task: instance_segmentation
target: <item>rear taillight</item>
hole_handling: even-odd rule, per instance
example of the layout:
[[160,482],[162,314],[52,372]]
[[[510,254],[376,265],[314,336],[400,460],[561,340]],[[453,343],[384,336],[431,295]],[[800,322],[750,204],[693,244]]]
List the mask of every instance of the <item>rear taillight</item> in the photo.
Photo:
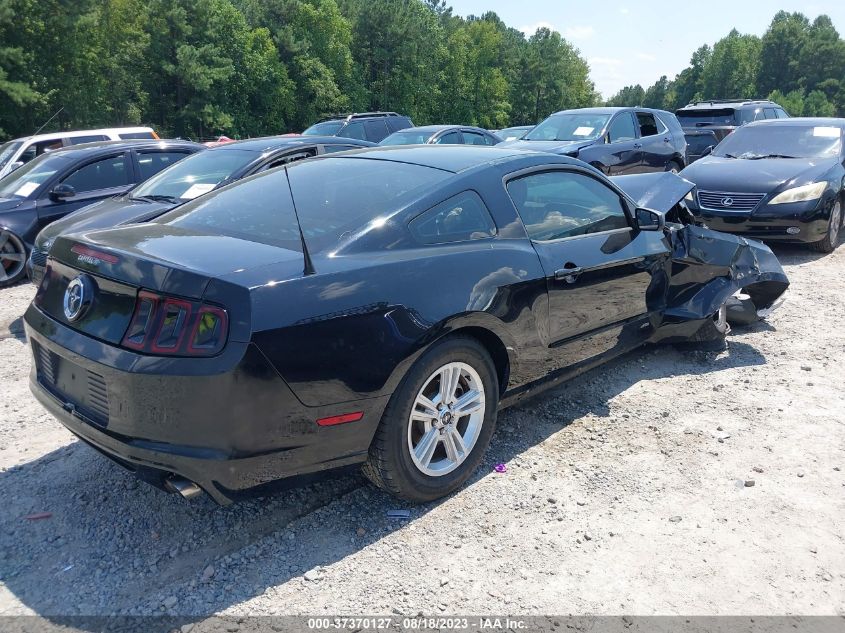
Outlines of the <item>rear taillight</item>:
[[133,316],[122,341],[124,347],[155,355],[194,356],[212,356],[220,352],[225,344],[228,331],[228,317],[225,309],[199,302],[159,295],[148,291],[139,291]]

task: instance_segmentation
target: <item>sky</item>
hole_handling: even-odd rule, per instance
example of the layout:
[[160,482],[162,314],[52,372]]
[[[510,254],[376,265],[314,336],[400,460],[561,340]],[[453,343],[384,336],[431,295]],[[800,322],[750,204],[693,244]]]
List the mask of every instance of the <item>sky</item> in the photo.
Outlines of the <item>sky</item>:
[[840,34],[845,34],[845,0],[819,0],[807,2],[756,0],[699,0],[691,2],[675,2],[644,0],[521,0],[450,0],[454,13],[461,16],[480,15],[492,9],[508,25],[533,34],[539,26],[546,26],[558,31],[577,48],[590,64],[592,80],[604,97],[608,98],[625,86],[640,83],[645,89],[665,74],[670,80],[687,66],[693,52],[703,44],[713,44],[735,27],[742,33],[763,34],[778,10],[801,11],[812,20],[819,14],[829,15]]

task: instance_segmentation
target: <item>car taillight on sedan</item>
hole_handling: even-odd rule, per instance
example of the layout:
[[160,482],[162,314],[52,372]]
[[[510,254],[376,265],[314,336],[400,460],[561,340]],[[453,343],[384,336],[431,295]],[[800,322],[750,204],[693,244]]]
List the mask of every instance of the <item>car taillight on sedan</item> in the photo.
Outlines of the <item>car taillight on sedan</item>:
[[224,348],[228,331],[228,317],[226,311],[218,306],[161,295],[147,291],[139,291],[132,319],[121,344],[125,347],[145,353],[156,355],[187,356],[214,356]]

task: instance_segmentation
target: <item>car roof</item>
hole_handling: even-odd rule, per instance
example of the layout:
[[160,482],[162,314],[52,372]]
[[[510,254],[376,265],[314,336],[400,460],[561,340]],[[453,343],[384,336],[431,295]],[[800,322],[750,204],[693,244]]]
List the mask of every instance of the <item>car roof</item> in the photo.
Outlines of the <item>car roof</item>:
[[75,158],[115,150],[159,148],[188,148],[205,149],[202,145],[189,141],[174,139],[164,139],[160,140],[148,139],[131,139],[133,140],[100,141],[69,146],[53,150],[49,155],[59,155],[69,158]]
[[749,123],[744,127],[754,127],[762,125],[773,125],[801,127],[837,127],[845,129],[845,118],[819,117],[793,117],[789,118],[760,120]]
[[370,147],[375,145],[367,141],[333,136],[301,136],[273,136],[229,142],[208,149],[213,152],[235,150],[243,150],[261,153],[287,147],[308,146],[317,144],[346,145],[357,145],[361,147]]
[[688,104],[677,110],[718,109],[738,108],[750,106],[774,106],[781,107],[776,103],[769,100],[760,100],[751,99],[747,100],[723,100],[701,101]]
[[33,140],[42,141],[56,140],[64,138],[72,138],[82,136],[88,136],[97,134],[116,133],[134,133],[153,132],[153,129],[149,127],[136,127],[97,128],[99,129],[64,131],[33,135],[16,138],[11,140],[16,142],[21,141],[29,141]]
[[[502,148],[491,146],[459,145],[400,145],[398,146],[382,146],[346,152],[342,158],[379,160],[419,165],[457,173],[483,165],[515,158],[523,158],[527,156],[542,156],[542,153],[529,150]],[[560,162],[557,155],[547,155],[548,158],[553,158],[553,162]]]

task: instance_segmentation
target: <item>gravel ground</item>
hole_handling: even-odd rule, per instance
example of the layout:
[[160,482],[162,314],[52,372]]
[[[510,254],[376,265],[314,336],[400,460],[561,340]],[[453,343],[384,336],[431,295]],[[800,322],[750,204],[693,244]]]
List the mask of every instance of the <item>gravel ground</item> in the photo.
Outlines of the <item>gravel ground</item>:
[[[660,347],[634,353],[503,414],[485,462],[470,484],[443,502],[410,508],[410,520],[387,519],[386,510],[405,507],[354,475],[222,509],[205,499],[187,502],[142,484],[74,438],[38,405],[26,386],[30,361],[19,320],[34,292],[27,284],[0,291],[0,607],[0,615],[179,614],[199,620],[211,614],[454,614],[458,613],[565,614],[845,614],[845,394],[842,389],[845,350],[845,246],[826,258],[798,249],[778,249],[792,282],[786,304],[765,323],[733,332],[727,352],[703,353]],[[499,461],[507,464],[506,474],[492,471]]]

